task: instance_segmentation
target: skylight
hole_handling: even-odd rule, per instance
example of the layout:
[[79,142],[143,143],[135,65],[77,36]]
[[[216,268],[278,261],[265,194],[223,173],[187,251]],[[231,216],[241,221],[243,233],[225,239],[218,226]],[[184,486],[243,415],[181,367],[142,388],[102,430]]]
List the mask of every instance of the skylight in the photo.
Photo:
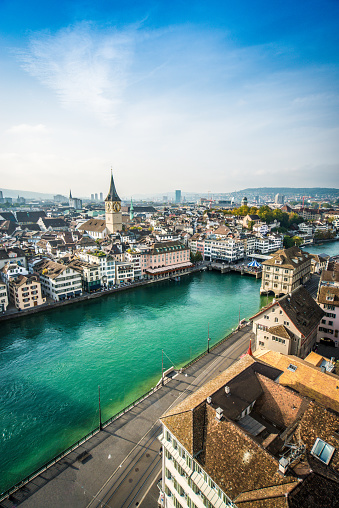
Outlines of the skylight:
[[335,448],[319,438],[317,438],[313,447],[311,451],[311,454],[318,458],[320,460],[324,463],[328,465],[330,461],[335,450]]
[[297,370],[297,366],[293,365],[294,364],[289,364],[289,367],[288,365],[287,370],[289,370],[293,372],[295,372]]

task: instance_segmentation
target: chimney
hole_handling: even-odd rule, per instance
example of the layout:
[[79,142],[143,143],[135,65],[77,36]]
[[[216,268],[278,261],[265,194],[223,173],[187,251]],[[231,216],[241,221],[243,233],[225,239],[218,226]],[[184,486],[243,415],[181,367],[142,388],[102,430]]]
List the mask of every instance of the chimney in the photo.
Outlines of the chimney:
[[211,404],[212,400],[212,399],[209,395],[207,398],[207,403],[210,404]]
[[230,388],[227,384],[225,387],[225,392],[226,396],[229,396],[230,394]]
[[287,458],[283,457],[281,457],[279,461],[279,466],[278,471],[284,475],[285,475],[288,468],[289,462]]
[[222,420],[223,416],[223,409],[219,407],[216,410],[216,419],[220,421]]

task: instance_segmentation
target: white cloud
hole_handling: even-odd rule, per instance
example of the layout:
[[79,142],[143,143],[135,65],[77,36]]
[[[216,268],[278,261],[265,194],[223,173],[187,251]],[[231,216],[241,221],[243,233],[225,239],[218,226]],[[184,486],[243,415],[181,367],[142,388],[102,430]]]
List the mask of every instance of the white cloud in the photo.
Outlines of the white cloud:
[[38,134],[47,132],[47,129],[45,125],[41,124],[34,125],[24,124],[21,124],[13,126],[11,128],[7,129],[7,132],[9,133],[18,134],[16,133],[22,134],[20,133],[27,134],[33,134],[37,133]]
[[108,30],[99,34],[87,23],[73,26],[63,29],[54,34],[43,32],[37,33],[32,36],[26,51],[20,53],[24,69],[55,92],[63,105],[77,107],[81,110],[88,110],[106,118],[106,120],[112,120],[115,116],[123,93],[133,40],[133,34],[126,32],[117,32],[113,30]]

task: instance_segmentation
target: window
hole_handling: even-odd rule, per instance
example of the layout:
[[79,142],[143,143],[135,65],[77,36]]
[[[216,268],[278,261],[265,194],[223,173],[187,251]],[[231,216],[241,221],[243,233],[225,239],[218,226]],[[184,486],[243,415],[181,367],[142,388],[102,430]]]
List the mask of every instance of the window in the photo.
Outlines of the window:
[[315,456],[324,463],[328,465],[330,461],[335,450],[335,448],[319,438],[317,438],[313,447],[311,451],[311,454]]
[[288,321],[284,321],[284,325],[289,326],[289,322]]
[[259,342],[259,346],[263,346],[266,344],[264,342],[260,341]]
[[273,320],[276,322],[278,322],[278,318],[277,317]]

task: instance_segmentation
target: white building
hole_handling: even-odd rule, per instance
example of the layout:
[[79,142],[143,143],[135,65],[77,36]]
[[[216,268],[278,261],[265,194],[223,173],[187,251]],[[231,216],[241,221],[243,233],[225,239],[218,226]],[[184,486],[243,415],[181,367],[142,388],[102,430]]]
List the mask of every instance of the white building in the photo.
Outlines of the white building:
[[325,314],[322,319],[318,329],[318,335],[317,339],[319,343],[323,339],[332,340],[335,347],[339,347],[339,271],[334,269],[336,267],[332,266],[333,270],[323,270],[317,296],[317,301],[321,308],[324,310]]
[[48,297],[56,301],[61,301],[70,298],[82,295],[82,279],[80,273],[68,266],[49,260],[44,260],[35,267],[40,276],[40,280],[43,294]]
[[277,296],[291,292],[299,286],[305,283],[310,278],[311,268],[311,255],[301,250],[297,247],[290,247],[292,248],[279,250],[273,254],[271,258],[263,262],[262,285],[261,283],[260,294],[272,292]]
[[101,266],[99,276],[100,274],[101,285],[104,287],[110,287],[116,284],[116,269],[115,264],[116,262],[112,256],[107,254],[102,251],[96,250],[81,252],[78,254],[79,258],[89,263]]
[[323,311],[303,286],[298,286],[292,293],[272,302],[271,304],[263,308],[256,314],[251,319],[255,336],[256,346],[257,350],[262,348],[267,349],[288,355],[292,354],[303,358],[311,351],[316,342],[318,327],[324,313]]
[[6,284],[4,282],[0,282],[0,312],[4,312],[7,310],[8,302],[8,293]]

